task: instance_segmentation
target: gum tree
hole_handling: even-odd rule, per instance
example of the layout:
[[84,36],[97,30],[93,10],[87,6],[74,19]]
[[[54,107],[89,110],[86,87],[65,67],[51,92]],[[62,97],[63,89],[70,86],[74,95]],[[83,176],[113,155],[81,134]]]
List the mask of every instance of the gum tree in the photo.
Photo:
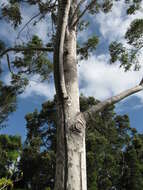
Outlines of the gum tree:
[[[35,6],[39,10],[21,29],[18,34],[18,38],[19,38],[24,29],[37,17],[39,22],[42,19],[49,17],[51,20],[53,31],[46,46],[38,38],[34,37],[31,42],[16,45],[8,48],[3,46],[1,49],[1,58],[6,54],[7,58],[8,68],[16,82],[23,80],[23,74],[36,73],[38,72],[44,76],[49,75],[48,69],[52,67],[50,62],[47,58],[47,52],[50,51],[53,56],[53,70],[56,93],[57,109],[57,118],[58,122],[57,133],[57,144],[56,167],[55,190],[87,190],[86,177],[86,152],[85,137],[86,121],[94,117],[96,113],[101,111],[106,107],[119,101],[143,89],[143,81],[138,85],[91,107],[83,113],[80,112],[79,99],[79,92],[77,70],[77,54],[79,54],[82,59],[88,57],[90,52],[95,49],[98,42],[97,36],[91,36],[81,47],[77,42],[77,33],[89,26],[86,20],[86,15],[91,14],[98,14],[99,10],[106,13],[111,10],[113,3],[117,0],[93,0],[89,1],[81,0],[54,0],[45,1],[39,0],[10,0],[8,4],[3,4],[1,9],[2,18],[11,22],[16,29],[22,23],[22,17],[20,9],[27,4]],[[136,25],[133,23],[127,33],[126,38],[131,48],[130,52],[124,48],[122,44],[113,42],[110,47],[111,57],[112,62],[119,60],[126,70],[130,68],[129,66],[133,63],[136,69],[138,68],[138,64],[134,61],[142,46],[137,46],[133,42],[138,39],[138,45],[142,44],[143,26],[141,18],[140,21]],[[141,0],[125,0],[127,8],[127,14],[133,14],[136,10],[140,9]],[[9,55],[10,52],[23,52],[21,57],[16,56],[12,64],[14,65],[16,74],[13,71],[11,67]],[[36,24],[37,20],[33,23]]]

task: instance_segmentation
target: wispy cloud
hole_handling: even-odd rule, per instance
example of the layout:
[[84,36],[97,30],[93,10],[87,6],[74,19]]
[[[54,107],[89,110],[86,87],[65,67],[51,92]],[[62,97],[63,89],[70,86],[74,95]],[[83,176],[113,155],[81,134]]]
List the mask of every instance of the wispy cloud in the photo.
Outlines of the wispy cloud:
[[34,75],[34,76],[30,78],[29,83],[28,87],[27,85],[25,92],[20,95],[21,98],[27,98],[31,96],[31,97],[35,95],[42,96],[46,98],[47,99],[52,99],[55,93],[55,91],[53,83],[47,82],[39,82],[41,79],[39,75]]
[[[102,54],[104,55],[95,56],[93,55],[86,61],[82,61],[80,62],[79,71],[79,79],[80,91],[84,94],[88,96],[93,96],[98,99],[102,100],[116,94],[121,92],[126,89],[130,88],[138,84],[140,84],[139,83],[143,76],[143,67],[140,71],[136,72],[132,71],[124,72],[123,68],[119,68],[119,64],[115,64],[111,66],[108,62],[110,56]],[[134,95],[135,96],[139,98],[143,101],[143,92],[141,92]]]
[[[46,82],[48,81],[44,82],[41,82],[41,78],[40,75],[36,74],[36,75],[29,77],[29,83],[26,88],[25,91],[18,97],[25,99],[23,98],[28,98],[34,96],[41,96],[45,98],[46,99],[52,99],[55,93],[55,89],[52,81]],[[8,74],[4,76],[3,80],[6,85],[10,85],[11,77],[11,76],[8,72]]]
[[[111,42],[116,40],[121,42],[127,46],[124,36],[130,24],[134,19],[139,18],[143,18],[143,14],[141,11],[137,11],[136,14],[130,15],[126,15],[126,10],[124,0],[114,2],[114,5],[111,12],[105,14],[101,12],[95,17],[91,16],[92,22],[92,32],[94,31],[96,26],[99,26],[98,31],[100,35],[100,43],[98,48],[102,50],[100,55],[91,55],[88,60],[84,61],[80,61],[79,74],[79,79],[80,91],[84,94],[88,96],[93,96],[98,99],[102,100],[121,92],[126,89],[130,88],[138,84],[141,79],[142,79],[143,75],[143,68],[137,72],[132,71],[124,72],[123,68],[119,68],[119,64],[109,65],[109,55],[107,49],[106,49]],[[132,95],[139,98],[139,100],[143,102],[143,92]],[[141,64],[143,61],[143,54],[141,54],[139,58]],[[135,105],[136,109],[141,106]],[[87,35],[86,33],[85,37],[86,39]],[[83,34],[82,38],[85,35]]]
[[[106,41],[110,42],[114,40],[123,40],[124,42],[124,36],[127,30],[127,29],[132,21],[137,18],[143,18],[143,14],[142,11],[137,11],[136,14],[128,15],[126,13],[126,6],[124,2],[126,1],[122,0],[120,1],[114,2],[114,4],[111,12],[105,14],[102,12],[96,16],[96,21],[99,25],[100,34],[101,34],[104,39],[102,40],[108,40]],[[143,3],[142,4],[143,6]]]
[[[104,44],[107,48],[107,44],[114,40],[124,41],[124,35],[132,20],[136,18],[143,18],[143,13],[139,11],[135,15],[127,16],[125,13],[125,7],[124,0],[115,2],[112,11],[107,14],[101,13],[96,16],[92,21],[92,25],[91,30],[89,29],[85,31],[79,35],[79,39],[86,39],[94,32],[96,27],[99,26],[98,30],[100,34],[100,37],[102,45],[102,54],[98,55],[91,55],[88,60],[79,62],[79,80],[80,92],[88,96],[93,96],[98,99],[104,99],[111,96],[116,94],[126,89],[138,84],[142,77],[143,67],[139,72],[135,72],[131,71],[125,73],[121,67],[120,69],[118,64],[113,65],[109,65],[109,54],[104,54],[105,51]],[[55,91],[52,83],[43,83],[39,82],[39,76],[37,75],[30,79],[31,80],[25,92],[21,96],[21,98],[27,98],[34,95],[43,96],[47,98],[52,97]],[[47,21],[41,21],[33,30],[31,25],[30,29],[32,29],[32,33],[39,35],[44,41],[49,40],[47,35],[48,31],[51,31],[50,27]],[[30,17],[34,14],[35,11],[32,7],[30,12],[28,9],[23,9],[24,17],[23,24],[27,22]],[[9,26],[7,25],[4,31],[2,26],[1,35],[6,37],[9,36],[7,30]],[[134,95],[139,98],[143,102],[143,91]],[[15,34],[11,33],[12,37],[11,36],[8,38],[13,40],[15,35]],[[139,59],[143,61],[143,56]]]

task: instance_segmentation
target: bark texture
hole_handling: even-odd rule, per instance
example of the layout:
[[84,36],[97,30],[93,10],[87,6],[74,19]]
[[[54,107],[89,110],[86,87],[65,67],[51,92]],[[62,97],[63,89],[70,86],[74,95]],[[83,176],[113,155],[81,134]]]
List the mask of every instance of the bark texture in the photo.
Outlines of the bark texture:
[[[86,124],[83,115],[80,113],[79,100],[78,79],[77,74],[77,65],[76,42],[76,29],[74,28],[71,29],[69,25],[71,17],[76,7],[76,2],[73,2],[69,10],[68,7],[70,2],[64,1],[65,2],[60,2],[63,7],[59,9],[59,16],[56,40],[54,56],[54,70],[55,82],[57,98],[58,122],[57,137],[57,146],[56,165],[56,169],[55,190],[87,190],[86,179],[86,168],[85,129]],[[71,13],[68,16],[68,11]],[[66,17],[68,19],[66,22]]]
[[65,43],[65,47],[67,48],[66,53],[64,56],[64,67],[65,83],[68,99],[61,100],[61,97],[57,98],[58,108],[58,115],[57,148],[56,165],[57,163],[56,172],[56,177],[55,190],[86,190],[86,159],[85,149],[85,121],[83,116],[80,112],[79,103],[78,80],[77,73],[76,38],[76,31],[70,31],[66,37]]
[[60,0],[59,3],[58,23],[57,28],[57,33],[55,42],[54,59],[54,75],[56,91],[58,116],[57,141],[56,167],[55,186],[55,190],[87,190],[86,165],[86,156],[85,135],[86,121],[98,111],[102,111],[107,105],[113,104],[130,95],[143,89],[142,83],[135,87],[119,94],[100,103],[92,107],[82,115],[80,111],[79,100],[78,75],[77,77],[77,57],[76,50],[77,42],[76,35],[77,13],[77,4],[76,0],[70,1],[72,0]]

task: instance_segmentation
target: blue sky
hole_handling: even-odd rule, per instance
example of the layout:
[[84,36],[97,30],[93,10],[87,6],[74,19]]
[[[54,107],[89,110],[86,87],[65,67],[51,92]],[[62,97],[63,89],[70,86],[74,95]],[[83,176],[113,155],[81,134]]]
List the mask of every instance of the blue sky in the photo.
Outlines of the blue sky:
[[[80,92],[87,96],[94,96],[96,99],[103,100],[124,90],[132,87],[138,84],[143,76],[143,66],[139,72],[135,72],[131,71],[125,73],[122,68],[119,68],[119,64],[109,65],[109,54],[107,48],[110,43],[115,40],[118,40],[124,43],[125,46],[128,46],[124,39],[124,35],[132,20],[136,18],[143,18],[143,13],[139,11],[134,15],[130,16],[125,15],[125,9],[124,5],[123,0],[119,1],[121,2],[116,2],[111,12],[105,15],[106,14],[101,13],[95,16],[89,16],[89,20],[92,22],[90,28],[79,34],[78,37],[79,40],[83,41],[95,33],[99,36],[100,42],[96,52],[90,55],[89,59],[84,61],[79,61],[78,69],[79,77],[79,82]],[[18,104],[17,111],[10,116],[8,122],[7,121],[8,127],[0,131],[0,133],[17,134],[21,135],[24,141],[26,134],[25,122],[24,117],[27,112],[32,112],[36,107],[39,111],[41,107],[41,103],[52,98],[55,92],[53,84],[53,81],[49,82],[40,82],[40,75],[35,75],[30,77],[30,82],[24,93],[18,98]],[[143,132],[143,126],[142,128],[143,120],[143,92],[140,92],[125,100],[119,103],[116,107],[116,111],[121,114],[129,114],[132,127],[136,127],[140,132]],[[18,32],[22,26],[16,31],[13,30],[7,22],[1,22],[0,25],[1,30],[0,33],[0,38],[4,39],[10,45],[14,43]],[[31,31],[31,35],[35,34],[42,38],[46,43],[48,40],[47,32],[52,30],[50,30],[50,23],[47,22],[48,19],[39,23],[34,29],[29,26],[29,30]],[[29,8],[30,7],[24,8],[22,6],[22,11],[24,15],[22,24],[26,23],[26,21],[38,10],[33,7]],[[6,72],[3,78],[5,83],[9,85],[10,79],[10,75]],[[21,39],[25,40],[26,32],[25,30],[21,35]],[[141,51],[140,62],[143,63],[143,56]],[[7,0],[3,0],[0,2],[7,2]],[[2,59],[3,63],[5,63],[5,59]],[[20,43],[17,40],[16,43]]]

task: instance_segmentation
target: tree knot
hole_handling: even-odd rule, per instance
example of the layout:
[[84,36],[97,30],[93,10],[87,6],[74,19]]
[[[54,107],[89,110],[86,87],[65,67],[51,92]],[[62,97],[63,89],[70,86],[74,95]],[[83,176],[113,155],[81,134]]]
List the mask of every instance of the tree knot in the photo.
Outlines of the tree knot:
[[77,113],[75,117],[74,124],[71,125],[70,130],[73,132],[78,133],[82,133],[83,129],[85,129],[85,127],[86,123],[83,115],[80,111],[79,113]]

